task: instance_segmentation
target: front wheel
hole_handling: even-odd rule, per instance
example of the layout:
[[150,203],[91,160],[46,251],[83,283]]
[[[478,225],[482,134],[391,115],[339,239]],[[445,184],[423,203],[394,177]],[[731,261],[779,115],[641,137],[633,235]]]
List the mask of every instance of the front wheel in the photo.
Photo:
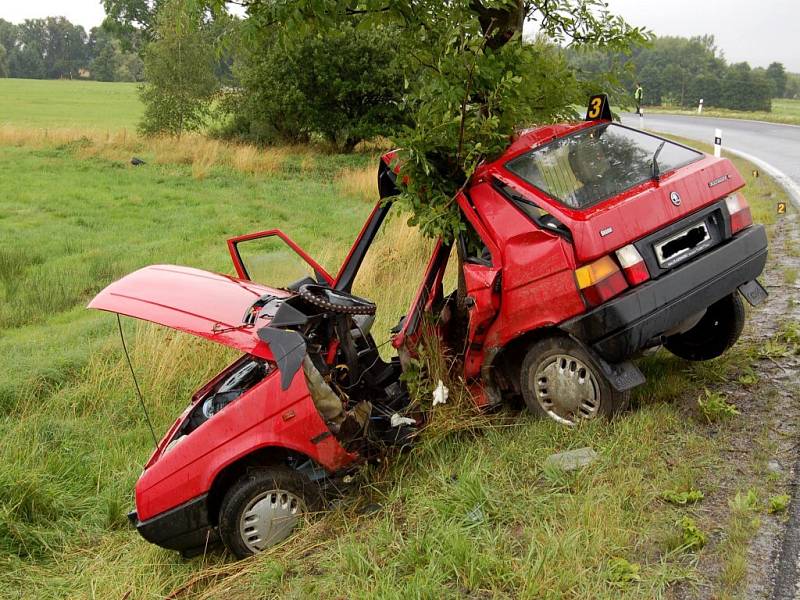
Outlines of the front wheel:
[[672,353],[681,358],[692,361],[703,361],[712,359],[721,355],[731,347],[738,339],[742,332],[745,321],[745,311],[743,303],[738,293],[734,292],[709,307],[704,315],[696,325],[684,333],[668,337],[664,343],[664,347]]
[[244,558],[260,552],[286,539],[298,523],[312,510],[318,507],[320,496],[316,485],[300,473],[285,467],[256,468],[246,473],[233,484],[224,497],[219,513],[219,529],[220,535],[227,548],[238,558]]
[[554,337],[535,342],[529,349],[523,361],[521,372],[521,387],[524,399],[529,410],[537,415],[550,418],[562,424],[573,425],[582,420],[592,419],[602,415],[610,416],[627,405],[630,392],[618,392],[610,383],[592,357],[578,342],[566,337]]

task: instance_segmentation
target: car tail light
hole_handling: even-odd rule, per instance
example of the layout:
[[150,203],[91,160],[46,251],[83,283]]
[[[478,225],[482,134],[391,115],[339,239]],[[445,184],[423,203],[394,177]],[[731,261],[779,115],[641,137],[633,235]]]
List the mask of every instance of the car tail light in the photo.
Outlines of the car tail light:
[[628,287],[625,277],[611,256],[606,256],[574,271],[576,280],[586,302],[592,306],[596,306],[617,295]]
[[726,196],[725,201],[730,218],[732,234],[748,227],[753,224],[750,208],[744,196],[739,193],[734,193]]
[[629,284],[636,285],[648,280],[650,276],[644,260],[634,245],[628,245],[616,251],[617,258],[625,274],[625,276]]

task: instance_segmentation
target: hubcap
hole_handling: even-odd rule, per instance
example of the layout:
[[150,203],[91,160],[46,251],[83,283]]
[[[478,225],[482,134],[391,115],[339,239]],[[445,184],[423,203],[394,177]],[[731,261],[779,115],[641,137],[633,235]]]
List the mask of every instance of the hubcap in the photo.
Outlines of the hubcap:
[[590,368],[580,360],[572,356],[562,354],[549,357],[539,364],[531,382],[539,405],[550,417],[559,422],[570,425],[581,419],[590,419],[596,416],[600,407],[599,388]]
[[247,504],[242,514],[239,525],[240,534],[244,543],[253,553],[257,553],[285,539],[291,532],[305,510],[305,506],[301,499],[290,492],[283,490],[269,490],[258,495]]

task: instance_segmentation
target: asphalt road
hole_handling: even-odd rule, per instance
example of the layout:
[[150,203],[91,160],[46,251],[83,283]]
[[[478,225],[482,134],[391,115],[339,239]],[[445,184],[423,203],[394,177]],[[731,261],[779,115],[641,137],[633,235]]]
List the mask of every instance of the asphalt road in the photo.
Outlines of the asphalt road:
[[[751,159],[756,158],[766,165],[753,161],[778,179],[782,181],[792,194],[796,203],[800,204],[800,126],[786,125],[747,120],[655,114],[649,116],[645,111],[644,128],[652,131],[667,133],[713,144],[715,128],[722,129],[722,148],[742,154],[744,158]],[[622,115],[622,123],[639,129],[640,121],[638,115],[627,113]],[[770,171],[766,164],[780,172]]]

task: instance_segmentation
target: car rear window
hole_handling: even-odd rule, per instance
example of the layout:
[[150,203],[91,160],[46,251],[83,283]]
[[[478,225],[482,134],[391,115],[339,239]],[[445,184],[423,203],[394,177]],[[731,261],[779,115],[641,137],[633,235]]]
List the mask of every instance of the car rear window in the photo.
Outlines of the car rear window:
[[581,209],[618,194],[653,177],[653,158],[658,150],[657,162],[659,173],[664,173],[686,165],[701,158],[702,153],[664,139],[616,124],[604,123],[575,133],[540,147],[506,163],[506,168],[524,180],[570,208]]

